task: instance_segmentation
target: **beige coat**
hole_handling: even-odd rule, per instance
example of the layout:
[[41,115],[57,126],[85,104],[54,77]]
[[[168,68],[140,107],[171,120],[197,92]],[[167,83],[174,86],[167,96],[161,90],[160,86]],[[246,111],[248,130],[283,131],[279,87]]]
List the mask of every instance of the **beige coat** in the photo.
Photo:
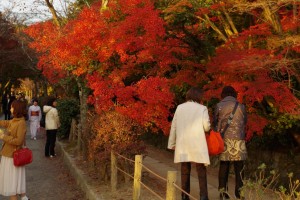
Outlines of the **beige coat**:
[[189,101],[178,106],[175,112],[171,127],[168,144],[168,148],[171,149],[175,148],[174,163],[185,162],[194,162],[199,163],[210,164],[209,156],[208,151],[206,140],[205,133],[210,130],[210,121],[207,108],[200,104],[195,102]]
[[57,109],[55,107],[49,106],[44,106],[43,108],[43,112],[46,113],[45,122],[45,129],[48,130],[54,130],[59,128],[60,124],[60,122]]
[[14,118],[11,120],[0,120],[0,127],[6,128],[7,130],[6,134],[3,139],[4,142],[2,146],[1,152],[0,152],[2,156],[9,157],[13,157],[13,152],[21,148],[24,142],[26,133],[26,123],[24,117],[20,117],[22,118]]

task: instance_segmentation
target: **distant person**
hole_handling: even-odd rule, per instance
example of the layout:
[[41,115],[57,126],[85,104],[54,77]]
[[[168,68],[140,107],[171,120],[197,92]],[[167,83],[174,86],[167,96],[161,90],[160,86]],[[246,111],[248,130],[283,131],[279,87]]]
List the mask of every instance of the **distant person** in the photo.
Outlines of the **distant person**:
[[0,174],[0,194],[4,196],[9,196],[11,200],[17,200],[19,195],[21,195],[21,200],[28,200],[28,197],[26,195],[26,181],[25,168],[24,166],[18,167],[14,166],[13,161],[13,152],[17,149],[21,149],[24,143],[25,146],[26,124],[24,117],[24,113],[25,111],[22,102],[15,100],[11,106],[11,112],[14,118],[10,120],[0,120],[0,127],[6,128],[7,132],[4,134],[3,130],[0,131],[0,138],[3,142],[1,153]]
[[38,101],[37,99],[33,99],[33,105],[30,106],[28,110],[28,119],[30,123],[30,127],[31,139],[36,140],[37,138],[36,139],[37,132],[40,127],[40,123],[42,116],[41,109],[39,105],[38,107]]
[[234,108],[237,103],[237,108],[234,114],[231,122],[226,130],[224,134],[224,138],[225,148],[224,152],[220,154],[219,182],[220,198],[221,200],[225,199],[229,199],[228,190],[228,180],[230,165],[232,162],[234,166],[235,178],[235,194],[236,198],[241,199],[241,191],[240,191],[243,186],[243,172],[244,162],[247,157],[247,151],[245,143],[245,129],[247,120],[247,116],[245,106],[237,101],[237,92],[233,87],[229,86],[225,86],[222,91],[221,96],[222,100],[217,104],[214,115],[214,128],[222,133],[228,122],[228,119]]
[[3,94],[2,101],[2,109],[4,114],[5,120],[9,120],[11,117],[10,106],[11,108],[11,98],[9,94],[5,94],[4,96]]
[[[168,148],[175,150],[174,163],[181,163],[181,181],[182,189],[188,193],[190,193],[190,181],[191,163],[195,163],[197,171],[200,190],[200,200],[208,200],[207,179],[207,174],[206,165],[210,164],[208,151],[205,134],[210,130],[210,122],[207,107],[201,104],[202,100],[203,90],[197,87],[193,87],[186,93],[186,102],[182,104],[178,105],[173,118],[168,143]],[[182,192],[182,200],[189,200],[189,196]]]
[[50,98],[47,103],[48,104],[43,107],[43,112],[47,113],[46,114],[45,119],[45,126],[47,138],[46,140],[45,151],[45,156],[48,157],[52,158],[56,156],[55,151],[55,146],[57,131],[60,125],[60,123],[57,109],[56,108],[57,103],[56,98]]

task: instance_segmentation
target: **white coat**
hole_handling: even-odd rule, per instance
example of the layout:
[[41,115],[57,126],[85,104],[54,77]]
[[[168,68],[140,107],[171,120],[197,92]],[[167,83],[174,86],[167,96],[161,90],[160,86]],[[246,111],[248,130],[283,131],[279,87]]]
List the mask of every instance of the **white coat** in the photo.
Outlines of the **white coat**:
[[168,149],[174,149],[175,147],[174,163],[185,162],[189,162],[202,163],[208,165],[210,164],[210,162],[206,140],[205,133],[210,130],[210,121],[208,113],[207,107],[195,102],[189,101],[178,106],[175,112],[171,127],[168,144]]
[[45,105],[43,108],[43,112],[46,113],[45,120],[45,129],[48,130],[54,130],[59,128],[60,124],[60,122],[57,109],[54,107]]

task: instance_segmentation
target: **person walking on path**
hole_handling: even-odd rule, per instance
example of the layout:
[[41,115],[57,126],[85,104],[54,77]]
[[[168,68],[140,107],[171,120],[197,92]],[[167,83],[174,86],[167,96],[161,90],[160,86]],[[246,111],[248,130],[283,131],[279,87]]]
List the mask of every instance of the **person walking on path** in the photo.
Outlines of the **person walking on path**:
[[[185,192],[190,193],[190,185],[191,163],[196,163],[196,167],[198,175],[198,179],[200,190],[200,200],[208,200],[207,179],[207,173],[206,166],[210,164],[208,151],[205,134],[210,130],[210,122],[207,107],[200,103],[203,95],[203,90],[197,87],[193,87],[186,93],[186,102],[182,104],[178,105],[173,118],[168,143],[168,148],[175,150],[174,159],[174,163],[181,163],[181,182],[182,188]],[[189,200],[189,196],[182,192],[182,200]]]
[[0,139],[4,142],[2,146],[1,154],[2,156],[0,166],[0,194],[6,196],[10,196],[10,200],[17,200],[19,195],[21,195],[21,200],[28,200],[26,193],[26,185],[25,166],[19,167],[14,166],[13,161],[13,153],[16,149],[20,149],[25,143],[26,127],[26,123],[24,117],[25,112],[24,107],[22,102],[15,100],[11,106],[11,112],[14,118],[11,120],[0,120],[0,127],[6,128],[6,135],[2,129],[0,132]]
[[43,108],[43,112],[47,113],[46,114],[45,119],[45,126],[47,138],[46,140],[45,151],[45,156],[51,158],[56,156],[55,151],[55,144],[56,140],[57,130],[59,128],[60,124],[58,113],[57,109],[56,108],[57,103],[56,98],[51,98]]
[[38,107],[38,101],[37,99],[33,99],[33,105],[30,106],[28,110],[28,119],[30,123],[30,127],[31,139],[36,140],[37,138],[36,139],[37,132],[40,126],[40,122],[42,117],[41,109],[39,105]]
[[[244,162],[247,157],[247,151],[245,143],[245,128],[247,120],[247,116],[245,108],[243,104],[238,103],[237,99],[237,92],[233,87],[229,86],[225,86],[222,91],[221,96],[222,100],[217,104],[214,114],[214,121],[213,123],[216,130],[222,133],[227,125],[224,135],[225,150],[220,155],[219,179],[219,183],[220,199],[229,199],[228,190],[228,178],[230,166],[230,163],[233,163],[234,167],[235,177],[235,194],[236,198],[241,199],[241,189],[243,185],[243,172]],[[233,118],[231,122],[227,122],[231,114]],[[235,113],[233,112],[235,105],[237,105]]]

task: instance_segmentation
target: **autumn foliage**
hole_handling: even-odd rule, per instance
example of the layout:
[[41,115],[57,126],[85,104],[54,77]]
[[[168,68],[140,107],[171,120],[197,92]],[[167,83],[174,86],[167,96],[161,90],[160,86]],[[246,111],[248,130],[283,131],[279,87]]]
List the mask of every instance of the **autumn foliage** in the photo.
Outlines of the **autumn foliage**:
[[[117,1],[109,1],[106,7],[97,2],[90,7],[84,8],[78,16],[61,27],[57,27],[50,21],[33,25],[27,28],[26,33],[32,37],[31,47],[40,53],[39,66],[50,80],[56,82],[67,75],[87,79],[87,85],[94,93],[88,98],[98,113],[114,111],[130,118],[144,127],[154,132],[162,131],[166,136],[169,131],[172,108],[180,102],[175,102],[176,95],[183,95],[185,86],[200,85],[204,87],[206,91],[205,98],[207,102],[214,98],[220,98],[220,93],[224,85],[231,85],[239,92],[238,100],[246,105],[249,115],[249,120],[246,139],[250,140],[253,134],[263,134],[265,126],[275,123],[277,116],[285,114],[295,116],[299,116],[299,62],[297,58],[300,52],[300,39],[297,33],[299,28],[299,5],[293,1],[282,6],[279,1],[277,5],[254,1],[243,3],[224,2],[213,4],[182,1],[174,2],[167,5],[155,4],[150,0],[125,0],[121,2]],[[175,94],[171,92],[175,88],[182,92]],[[242,24],[241,19],[248,19],[247,23]],[[266,15],[271,9],[270,16]]]

